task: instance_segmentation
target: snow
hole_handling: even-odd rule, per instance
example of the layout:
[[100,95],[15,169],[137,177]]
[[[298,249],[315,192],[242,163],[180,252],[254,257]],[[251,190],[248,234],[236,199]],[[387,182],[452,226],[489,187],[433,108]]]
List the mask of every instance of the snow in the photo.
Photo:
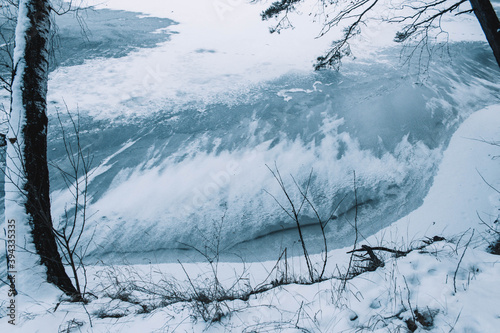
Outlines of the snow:
[[[487,184],[499,189],[498,169],[495,163],[498,153],[488,142],[495,143],[499,128],[498,124],[485,127],[482,121],[495,122],[500,109],[496,106],[486,108],[479,113],[471,115],[467,121],[459,128],[445,153],[432,187],[425,199],[423,206],[395,224],[401,227],[406,223],[408,227],[408,233],[420,238],[424,234],[444,234],[461,232],[471,228],[470,221],[477,220],[479,214],[482,218],[495,220],[498,216],[498,205],[500,197]],[[446,193],[443,189],[447,189]]]
[[[390,57],[376,58],[382,67],[369,68],[374,52],[386,52],[394,29],[375,22],[359,37],[372,45],[355,44],[357,58],[337,83],[314,78],[301,85],[294,82],[273,86],[275,97],[286,106],[305,101],[304,97],[339,98],[328,92],[344,93],[353,101],[339,105],[335,115],[308,109],[307,102],[301,111],[310,111],[297,123],[301,126],[320,112],[320,125],[312,131],[322,139],[305,141],[301,135],[290,135],[278,130],[270,134],[282,138],[276,142],[268,138],[271,126],[255,114],[242,120],[250,122],[238,134],[250,138],[234,149],[224,148],[229,138],[206,133],[182,144],[165,158],[160,152],[169,142],[146,144],[147,156],[139,165],[119,163],[142,153],[137,147],[143,138],[130,138],[110,148],[91,173],[90,182],[98,182],[111,170],[116,172],[91,207],[92,224],[83,240],[87,241],[98,230],[93,240],[102,251],[133,263],[117,265],[116,261],[93,257],[87,262],[89,305],[67,303],[55,289],[36,283],[31,271],[18,273],[28,282],[35,283],[18,297],[19,325],[13,328],[6,321],[6,298],[0,298],[0,332],[30,332],[313,332],[406,331],[407,321],[422,316],[433,323],[425,328],[417,319],[418,332],[494,332],[500,323],[499,258],[484,251],[493,237],[480,219],[493,226],[499,216],[500,196],[493,188],[500,188],[498,173],[498,147],[484,142],[498,142],[500,123],[499,85],[489,67],[471,69],[484,61],[458,62],[465,67],[450,72],[448,63],[434,70],[429,84],[390,88],[408,85],[408,81],[396,79],[400,72],[384,72],[394,67]],[[189,8],[184,0],[112,0],[105,2],[91,0],[100,8],[122,9],[173,19],[180,24],[167,28],[179,32],[154,49],[135,51],[121,59],[94,59],[82,65],[60,68],[51,75],[49,98],[56,103],[64,100],[72,108],[79,107],[85,115],[111,124],[139,117],[152,121],[167,106],[195,103],[200,114],[209,113],[205,108],[211,104],[239,105],[244,97],[256,98],[255,87],[263,90],[290,73],[310,76],[312,61],[329,43],[330,39],[314,39],[320,23],[309,23],[308,15],[296,16],[297,29],[269,36],[267,22],[260,22],[259,13],[266,4],[251,5],[239,0],[191,0]],[[324,197],[330,198],[339,189],[352,189],[352,171],[356,169],[361,193],[367,200],[385,198],[376,211],[385,221],[382,225],[371,215],[360,215],[359,223],[365,225],[357,245],[365,244],[403,250],[422,245],[422,240],[438,235],[446,238],[400,258],[381,253],[385,266],[355,277],[345,285],[334,277],[345,271],[350,257],[346,252],[352,249],[352,214],[343,216],[344,230],[331,229],[331,236],[339,238],[338,248],[330,251],[326,281],[310,285],[294,284],[280,286],[242,300],[227,300],[204,305],[189,300],[166,305],[158,295],[220,292],[221,288],[239,293],[268,283],[284,274],[284,261],[231,260],[193,261],[181,264],[165,258],[170,249],[160,248],[179,240],[213,256],[223,236],[234,242],[250,239],[282,225],[272,224],[274,201],[261,199],[264,184],[271,193],[280,193],[266,167],[275,161],[284,173],[306,178],[313,166]],[[466,117],[449,142],[444,139],[431,148],[422,141],[410,141],[410,130],[400,130],[391,150],[365,149],[362,138],[342,129],[364,121],[363,134],[386,121],[417,111],[433,113],[430,119],[451,132]],[[469,16],[446,22],[455,42],[484,40],[477,24]],[[303,280],[308,277],[302,256],[289,244],[298,240],[293,228],[278,246],[288,248],[288,276]],[[392,223],[392,218],[409,209],[412,192],[425,193],[431,180],[432,184],[421,206]],[[59,189],[52,193],[54,211],[61,213],[72,193]],[[248,251],[259,252],[276,245],[263,238]],[[234,232],[218,232],[216,220],[226,213],[223,227]],[[396,112],[387,111],[382,119],[376,111],[394,103]],[[222,314],[219,322],[203,322],[201,315],[212,316]],[[370,93],[345,93],[354,87],[367,87]],[[311,259],[320,268],[321,254],[312,254]],[[365,77],[377,75],[382,79],[366,83]],[[227,212],[221,201],[239,209]],[[7,287],[0,286],[0,295],[7,295]],[[429,124],[415,116],[416,124]],[[388,144],[379,137],[378,145]],[[218,125],[225,118],[212,120]]]

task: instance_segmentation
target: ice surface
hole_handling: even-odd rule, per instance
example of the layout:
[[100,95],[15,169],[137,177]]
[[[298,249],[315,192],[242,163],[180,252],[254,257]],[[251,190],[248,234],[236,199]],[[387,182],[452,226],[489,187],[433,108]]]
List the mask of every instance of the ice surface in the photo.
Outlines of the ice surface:
[[[254,247],[267,250],[250,254],[256,257],[273,256],[283,244],[297,241],[293,226],[266,191],[284,200],[266,165],[277,166],[297,199],[290,174],[303,185],[313,169],[311,198],[325,219],[345,196],[328,229],[330,247],[342,246],[350,243],[353,200],[353,171],[357,172],[358,200],[363,203],[361,212],[364,233],[371,234],[419,206],[428,189],[450,136],[464,118],[477,109],[497,99],[498,79],[487,69],[496,65],[486,55],[487,49],[480,44],[471,43],[466,54],[458,54],[464,45],[453,45],[450,51],[456,53],[452,64],[443,64],[429,73],[425,81],[419,82],[404,69],[383,64],[363,65],[347,64],[343,73],[292,73],[260,83],[241,95],[230,95],[216,103],[161,103],[148,105],[151,115],[126,115],[111,122],[91,119],[82,107],[83,140],[100,164],[90,184],[93,214],[89,235],[96,231],[97,257],[107,254],[122,256],[129,252],[162,251],[165,260],[175,260],[174,250],[187,249],[186,245],[200,244],[218,220],[225,216],[222,238],[225,246],[241,252]],[[54,209],[61,216],[64,199],[61,182],[54,177]],[[63,161],[60,139],[55,128],[51,137],[51,158],[55,161]],[[309,227],[312,245],[319,236],[317,228]],[[313,222],[309,211],[304,218],[305,224]],[[147,240],[136,242],[147,232]],[[322,249],[313,245],[314,252]]]
[[[257,247],[254,258],[273,256],[283,244],[297,242],[293,225],[266,191],[284,200],[266,165],[279,167],[294,197],[298,197],[290,174],[303,186],[313,170],[311,197],[323,218],[329,217],[339,202],[344,198],[327,230],[331,247],[344,246],[352,240],[350,225],[353,217],[353,172],[356,171],[362,229],[368,236],[419,206],[429,187],[452,132],[471,113],[498,100],[499,81],[496,74],[496,65],[474,24],[466,17],[467,34],[455,39],[444,54],[437,53],[428,66],[402,66],[398,47],[384,43],[386,28],[372,29],[369,37],[378,43],[368,53],[346,62],[340,72],[327,71],[316,73],[311,70],[312,59],[323,51],[329,42],[311,38],[318,25],[299,18],[299,24],[307,29],[284,32],[282,36],[268,35],[268,23],[259,22],[259,7],[241,3],[222,16],[209,4],[202,2],[188,10],[180,1],[173,1],[167,6],[162,2],[150,0],[139,5],[134,1],[107,2],[107,8],[131,10],[174,20],[179,25],[167,26],[171,39],[153,48],[136,50],[123,57],[88,59],[80,65],[61,67],[52,73],[50,82],[51,124],[49,131],[50,160],[65,167],[65,155],[55,114],[68,106],[71,111],[80,110],[82,145],[94,155],[94,168],[89,189],[92,198],[87,239],[94,235],[93,255],[100,258],[104,255],[161,251],[165,261],[175,260],[174,252],[202,242],[205,236],[213,232],[213,224],[224,216],[223,244],[238,252]],[[52,171],[52,199],[55,219],[59,221],[71,197],[57,173]],[[317,227],[311,225],[309,235],[313,252],[319,252]],[[116,35],[112,30],[105,33],[98,29],[94,37],[98,40]],[[303,215],[305,225],[313,222],[311,211]],[[118,38],[117,50],[127,49]],[[142,34],[130,37],[135,42]],[[127,19],[132,15],[122,12]]]

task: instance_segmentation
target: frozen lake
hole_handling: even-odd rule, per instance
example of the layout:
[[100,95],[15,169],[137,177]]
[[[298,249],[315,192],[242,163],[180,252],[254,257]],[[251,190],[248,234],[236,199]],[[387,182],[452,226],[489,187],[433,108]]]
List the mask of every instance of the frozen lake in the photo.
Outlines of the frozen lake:
[[[244,255],[247,260],[273,260],[285,246],[293,254],[300,254],[294,224],[282,211],[270,194],[286,206],[286,200],[266,166],[277,166],[294,200],[301,201],[291,175],[303,188],[312,174],[309,195],[323,220],[332,217],[326,228],[330,249],[352,243],[354,216],[353,171],[355,175],[360,206],[358,219],[362,236],[371,235],[419,206],[429,188],[451,134],[469,114],[492,103],[498,103],[499,82],[496,65],[486,45],[480,42],[450,44],[450,56],[436,57],[424,76],[413,76],[414,68],[401,67],[397,46],[379,53],[384,62],[364,63],[349,62],[338,72],[328,70],[320,72],[300,69],[253,81],[241,87],[237,83],[247,74],[208,73],[202,62],[225,57],[225,53],[215,48],[192,48],[187,59],[182,53],[183,65],[172,64],[173,54],[184,37],[172,19],[147,17],[124,11],[99,10],[87,14],[88,40],[84,39],[74,19],[67,17],[58,18],[60,49],[55,55],[58,66],[51,75],[49,99],[49,159],[60,166],[68,167],[55,110],[64,112],[66,100],[71,112],[79,110],[81,124],[80,135],[84,148],[94,156],[94,168],[89,187],[91,216],[85,237],[91,241],[91,260],[103,259],[109,262],[127,262],[191,260],[196,256],[190,245],[199,249],[219,238],[227,259],[235,258],[232,254]],[[51,172],[54,219],[60,219],[70,197],[57,173]],[[321,252],[321,237],[311,209],[305,209],[302,216],[311,253]],[[218,89],[216,94],[206,95],[204,87]],[[174,90],[178,82],[184,88]]]

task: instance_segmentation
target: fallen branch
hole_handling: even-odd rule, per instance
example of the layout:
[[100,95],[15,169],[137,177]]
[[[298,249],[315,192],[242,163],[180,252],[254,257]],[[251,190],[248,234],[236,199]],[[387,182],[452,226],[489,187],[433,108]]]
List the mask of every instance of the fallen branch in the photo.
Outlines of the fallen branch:
[[355,266],[356,270],[351,273],[349,268],[347,275],[346,280],[354,277],[368,271],[375,271],[379,267],[384,267],[385,263],[375,253],[375,251],[380,251],[387,252],[393,254],[396,258],[403,257],[413,251],[417,250],[421,250],[433,243],[436,242],[445,240],[445,238],[439,236],[435,236],[429,239],[429,237],[422,241],[424,244],[415,248],[404,251],[379,246],[377,247],[373,247],[366,245],[362,245],[361,248],[354,249],[346,253],[353,254],[359,252],[364,252],[364,254],[360,255],[355,254],[354,256],[359,259],[356,261],[363,262],[368,262],[368,265],[359,266]]

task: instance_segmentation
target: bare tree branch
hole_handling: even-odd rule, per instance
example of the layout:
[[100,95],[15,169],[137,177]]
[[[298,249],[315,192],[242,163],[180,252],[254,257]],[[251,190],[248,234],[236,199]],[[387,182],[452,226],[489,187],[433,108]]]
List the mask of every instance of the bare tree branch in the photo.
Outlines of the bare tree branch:
[[[386,18],[377,17],[374,9],[380,0],[317,0],[315,12],[309,14],[313,17],[323,17],[323,26],[317,37],[322,37],[335,28],[341,28],[341,23],[344,27],[342,38],[334,41],[330,49],[323,55],[318,57],[315,66],[316,71],[327,67],[338,68],[343,57],[351,54],[349,43],[353,38],[361,32],[361,26],[370,20],[375,19],[395,24],[404,24],[401,30],[396,33],[394,41],[400,43],[405,42],[413,48],[408,57],[418,56],[420,65],[424,56],[431,57],[433,48],[432,43],[447,43],[447,37],[444,41],[438,37],[443,34],[448,35],[441,26],[442,18],[447,15],[454,16],[473,12],[479,20],[492,49],[500,65],[500,37],[498,31],[500,24],[491,4],[488,0],[419,0],[405,1],[387,8],[396,13]],[[297,7],[305,0],[282,0],[275,2],[261,14],[263,20],[277,19],[278,23],[269,30],[273,32],[278,32],[282,29],[293,27],[288,15],[297,10]],[[462,5],[470,2],[473,9],[461,9]]]

